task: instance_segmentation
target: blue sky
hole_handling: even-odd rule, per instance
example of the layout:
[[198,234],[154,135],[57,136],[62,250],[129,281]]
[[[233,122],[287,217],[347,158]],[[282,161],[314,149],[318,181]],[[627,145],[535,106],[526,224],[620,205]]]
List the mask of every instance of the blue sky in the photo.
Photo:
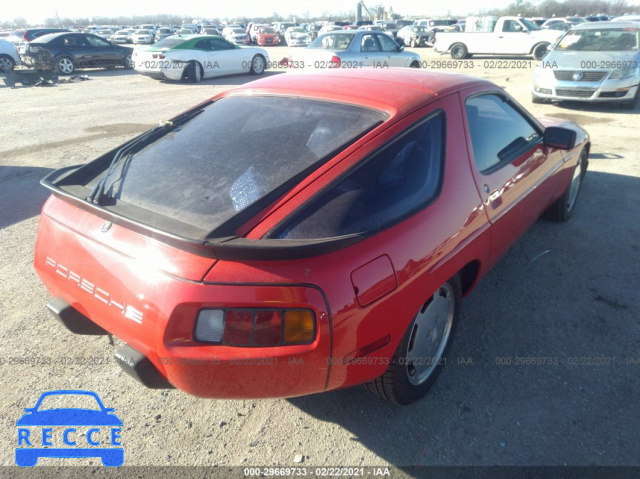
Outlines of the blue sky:
[[[129,16],[163,13],[182,14],[196,18],[248,16],[268,16],[276,12],[281,15],[295,14],[300,15],[307,10],[313,17],[325,11],[338,13],[355,10],[357,1],[351,3],[338,0],[326,0],[305,3],[294,0],[271,0],[267,2],[250,0],[235,2],[208,2],[189,0],[182,0],[175,2],[160,3],[156,0],[141,0],[134,2],[127,0],[110,0],[106,2],[90,2],[75,0],[30,0],[22,2],[5,2],[0,12],[0,20],[11,20],[16,17],[23,17],[32,23],[38,23],[49,17],[55,17],[56,9],[60,17]],[[511,0],[452,0],[440,2],[423,2],[412,0],[397,0],[390,3],[372,0],[364,3],[370,8],[380,4],[386,7],[392,7],[394,12],[406,15],[426,17],[445,15],[450,12],[453,16],[464,16],[470,13],[477,13],[480,9],[501,8],[509,4]]]

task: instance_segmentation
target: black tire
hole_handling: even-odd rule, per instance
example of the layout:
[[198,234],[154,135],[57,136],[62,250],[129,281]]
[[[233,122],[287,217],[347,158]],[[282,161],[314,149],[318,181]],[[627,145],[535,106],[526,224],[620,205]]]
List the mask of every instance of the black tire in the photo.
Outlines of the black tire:
[[412,68],[420,68],[420,62],[417,61],[413,61],[410,65],[409,67]]
[[536,96],[532,94],[531,100],[533,104],[540,104],[544,103],[544,100],[542,98],[536,97]]
[[[578,197],[588,165],[588,161],[586,149],[584,149],[580,155],[578,163],[575,167],[572,179],[562,196],[557,200],[544,212],[543,217],[548,220],[558,222],[564,222],[570,219],[574,212]],[[575,187],[575,191],[572,189]]]
[[123,59],[123,67],[126,69],[132,69],[133,67],[132,56],[131,54],[127,54]]
[[547,52],[547,48],[549,45],[549,43],[544,42],[535,46],[532,52],[533,58],[538,61],[541,60],[546,56]]
[[55,67],[57,72],[61,74],[65,74],[67,75],[71,74],[75,71],[76,67],[74,60],[68,56],[60,56],[55,61]]
[[632,110],[635,109],[639,102],[640,96],[640,87],[638,87],[634,96],[633,100],[621,103],[620,104],[621,108],[628,110]]
[[[458,274],[441,286],[428,300],[421,308],[409,325],[392,358],[389,366],[383,375],[376,379],[365,384],[365,388],[387,400],[402,405],[413,403],[424,396],[434,384],[446,363],[446,357],[450,350],[460,314],[461,294],[461,281]],[[411,361],[408,356],[414,348],[418,349],[417,338],[434,337],[433,343],[438,336],[442,337],[437,346],[437,352],[431,357],[419,357],[424,360],[419,365],[426,369],[419,372],[415,366],[415,361]],[[435,329],[435,337],[430,326],[426,326],[424,321],[436,314],[434,325],[444,330]],[[443,321],[440,315],[444,303],[447,310],[445,315],[447,320]],[[429,329],[420,329],[419,322]],[[422,337],[419,332],[427,335]]]
[[201,66],[199,62],[192,60],[187,67],[186,76],[190,83],[199,83],[202,79],[204,73]]
[[435,35],[433,34],[431,34],[427,37],[426,42],[426,43],[430,44],[434,44],[433,43],[435,39]]
[[15,67],[15,61],[10,56],[2,54],[1,56],[0,54],[0,71],[4,72],[8,72],[12,71]]
[[460,60],[466,58],[468,54],[468,50],[466,46],[462,43],[456,43],[451,47],[450,52],[450,54],[453,59],[457,59]]
[[250,74],[255,75],[259,75],[263,74],[266,68],[266,61],[263,55],[257,54],[252,58],[251,63],[250,70]]

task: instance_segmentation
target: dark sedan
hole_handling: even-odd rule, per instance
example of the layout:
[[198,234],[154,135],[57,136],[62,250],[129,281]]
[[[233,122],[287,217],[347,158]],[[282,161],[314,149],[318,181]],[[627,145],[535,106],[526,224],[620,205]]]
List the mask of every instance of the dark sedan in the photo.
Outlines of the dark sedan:
[[131,55],[133,49],[116,45],[96,35],[83,33],[57,33],[43,36],[27,45],[25,51],[21,56],[22,63],[30,67],[42,70],[54,70],[62,74],[70,74],[79,68],[112,68],[118,66],[122,66],[126,68],[132,68]]

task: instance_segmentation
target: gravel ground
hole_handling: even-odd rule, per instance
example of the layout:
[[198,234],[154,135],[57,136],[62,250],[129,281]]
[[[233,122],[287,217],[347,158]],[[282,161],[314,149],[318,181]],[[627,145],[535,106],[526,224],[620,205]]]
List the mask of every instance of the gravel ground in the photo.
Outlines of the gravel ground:
[[[76,337],[55,323],[43,306],[50,298],[31,266],[39,211],[48,194],[37,182],[55,168],[86,162],[156,124],[221,91],[253,79],[247,75],[205,81],[198,85],[162,83],[127,70],[85,71],[92,80],[43,88],[34,87],[0,88],[0,318],[0,375],[3,381],[0,390],[0,465],[14,465],[17,419],[45,390],[82,389],[96,391],[124,422],[125,465],[256,466],[277,465],[304,466],[528,465],[640,465],[640,324],[640,170],[640,110],[628,111],[611,106],[531,104],[529,91],[535,62],[525,61],[524,68],[498,68],[483,57],[459,71],[492,79],[535,114],[567,118],[584,126],[593,137],[590,166],[573,219],[564,225],[538,221],[463,302],[463,313],[448,365],[428,397],[408,407],[393,406],[357,388],[293,399],[213,401],[195,398],[176,390],[147,390],[126,376],[110,359],[120,344],[111,345],[107,337]],[[13,357],[105,357],[104,364],[18,364]],[[40,460],[49,465],[99,465],[97,459]],[[418,49],[430,68],[445,59],[428,49]],[[549,365],[515,365],[520,358],[552,358]],[[283,57],[287,48],[271,48],[272,60]],[[303,463],[293,463],[296,455],[302,455]]]

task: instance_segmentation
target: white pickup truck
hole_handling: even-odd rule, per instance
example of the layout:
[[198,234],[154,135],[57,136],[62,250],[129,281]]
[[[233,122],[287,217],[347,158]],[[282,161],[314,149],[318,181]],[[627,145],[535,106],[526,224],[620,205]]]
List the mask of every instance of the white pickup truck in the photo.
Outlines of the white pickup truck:
[[433,48],[438,52],[443,53],[450,52],[452,58],[457,59],[468,58],[475,54],[512,55],[531,55],[537,60],[541,60],[547,52],[547,47],[565,32],[556,30],[542,29],[535,24],[524,18],[507,16],[503,17],[487,16],[483,17],[469,17],[466,21],[465,32],[437,32]]

